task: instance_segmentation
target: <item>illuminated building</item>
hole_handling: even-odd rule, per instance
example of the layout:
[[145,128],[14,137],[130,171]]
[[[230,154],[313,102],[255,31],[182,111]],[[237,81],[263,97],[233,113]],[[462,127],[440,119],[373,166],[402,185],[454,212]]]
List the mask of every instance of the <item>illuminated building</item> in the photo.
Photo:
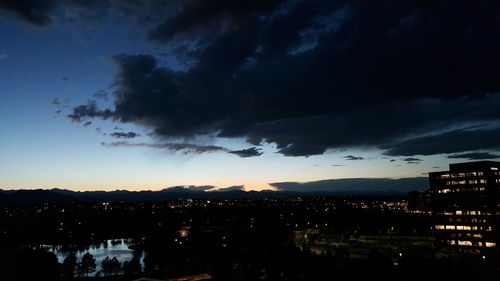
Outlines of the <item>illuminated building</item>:
[[500,191],[500,162],[486,161],[450,164],[450,170],[446,171],[429,173],[431,198],[434,220],[434,230],[437,246],[458,250],[462,252],[475,253],[486,255],[494,254],[498,256],[499,229],[500,207],[499,195]]

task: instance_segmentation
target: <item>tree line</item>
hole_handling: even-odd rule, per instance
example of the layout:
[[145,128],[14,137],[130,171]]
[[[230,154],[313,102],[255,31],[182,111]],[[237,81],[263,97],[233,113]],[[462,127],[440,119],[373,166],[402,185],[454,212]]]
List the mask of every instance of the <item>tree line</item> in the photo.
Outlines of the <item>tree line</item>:
[[[81,261],[78,263],[76,255],[74,252],[70,252],[64,260],[61,266],[62,275],[66,278],[83,277],[88,277],[92,273],[97,271],[97,265],[94,256],[88,252],[83,255]],[[97,276],[115,276],[120,274],[124,274],[128,276],[138,276],[142,271],[142,266],[139,257],[135,256],[129,261],[125,261],[122,263],[115,257],[110,258],[108,255],[101,263],[101,270],[96,273]]]

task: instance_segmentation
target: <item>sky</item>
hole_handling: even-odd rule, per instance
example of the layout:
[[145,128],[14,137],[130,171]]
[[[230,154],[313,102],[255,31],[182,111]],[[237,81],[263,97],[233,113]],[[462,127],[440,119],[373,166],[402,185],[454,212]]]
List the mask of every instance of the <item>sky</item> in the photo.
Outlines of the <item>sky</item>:
[[344,1],[227,0],[143,1],[97,0],[93,1],[0,0],[0,189],[64,188],[74,190],[157,190],[172,186],[243,187],[247,190],[273,189],[283,183],[322,182],[329,179],[374,178],[392,179],[425,177],[427,172],[447,169],[449,163],[500,159],[500,83],[498,67],[500,63],[500,3],[493,1]]

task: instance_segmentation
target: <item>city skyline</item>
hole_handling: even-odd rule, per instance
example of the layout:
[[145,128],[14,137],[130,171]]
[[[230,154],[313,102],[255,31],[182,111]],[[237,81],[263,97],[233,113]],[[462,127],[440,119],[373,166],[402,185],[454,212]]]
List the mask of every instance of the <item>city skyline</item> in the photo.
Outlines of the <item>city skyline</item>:
[[393,179],[426,177],[428,172],[446,170],[449,163],[500,159],[500,93],[497,65],[500,61],[500,29],[493,1],[474,6],[447,1],[427,5],[409,2],[388,5],[377,3],[352,3],[348,1],[277,1],[244,1],[237,6],[227,1],[82,1],[37,1],[25,6],[14,1],[0,1],[0,123],[0,189],[61,188],[75,190],[159,190],[171,186],[208,185],[220,188],[243,186],[245,190],[273,189],[273,183],[305,183],[334,179]]

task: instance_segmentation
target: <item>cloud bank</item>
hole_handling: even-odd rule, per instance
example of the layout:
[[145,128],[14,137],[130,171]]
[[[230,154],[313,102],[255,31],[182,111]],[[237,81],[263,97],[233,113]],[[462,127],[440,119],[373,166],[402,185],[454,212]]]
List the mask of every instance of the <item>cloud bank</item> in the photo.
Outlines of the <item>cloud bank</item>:
[[407,192],[415,190],[420,191],[428,190],[428,177],[416,177],[414,178],[403,178],[399,179],[379,178],[361,178],[335,179],[325,180],[300,183],[302,182],[282,182],[270,183],[270,185],[279,191],[302,192],[373,192],[391,191],[394,192]]
[[[135,124],[152,129],[157,136],[166,140],[173,138],[190,138],[201,135],[229,138],[243,138],[254,147],[268,143],[276,144],[277,152],[287,156],[306,156],[323,154],[329,150],[357,147],[382,149],[386,155],[410,157],[420,155],[452,154],[487,150],[492,152],[500,150],[500,83],[498,69],[500,62],[500,4],[496,1],[400,1],[388,3],[383,1],[287,1],[281,0],[229,1],[138,1],[134,3],[114,1],[76,1],[54,2],[40,0],[22,8],[13,1],[1,1],[0,9],[5,13],[35,25],[50,26],[57,24],[54,6],[75,10],[74,18],[98,20],[115,15],[127,15],[144,34],[149,43],[155,44],[177,59],[177,65],[164,64],[156,54],[117,54],[112,58],[118,69],[112,94],[115,104],[110,108],[101,108],[94,99],[75,107],[69,117],[74,123],[96,118]],[[244,151],[231,151],[239,156],[258,156],[257,148]]]

